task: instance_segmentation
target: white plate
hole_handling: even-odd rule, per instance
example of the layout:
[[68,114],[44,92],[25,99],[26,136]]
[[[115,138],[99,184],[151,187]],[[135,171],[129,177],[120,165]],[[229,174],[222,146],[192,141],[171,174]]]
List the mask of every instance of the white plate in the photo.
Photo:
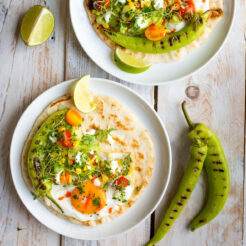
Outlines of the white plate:
[[74,80],[62,83],[49,89],[39,96],[30,104],[21,117],[13,134],[10,151],[10,164],[13,181],[18,194],[23,203],[30,212],[36,218],[43,224],[60,234],[77,239],[93,240],[102,239],[114,236],[126,231],[132,228],[149,216],[157,206],[162,198],[166,190],[169,181],[171,169],[171,152],[170,145],[167,133],[156,112],[142,99],[134,92],[126,87],[114,82],[105,79],[91,78],[90,85],[90,90],[95,93],[112,96],[128,106],[149,131],[154,142],[156,159],[153,174],[149,184],[137,202],[125,213],[114,220],[105,224],[94,227],[90,227],[74,224],[51,213],[42,203],[37,200],[33,200],[33,197],[24,182],[22,177],[20,165],[22,148],[27,137],[36,119],[47,105],[52,101],[61,96],[70,92],[72,84]]
[[104,70],[118,78],[130,82],[139,84],[152,85],[179,80],[188,76],[202,68],[205,65],[216,55],[223,45],[231,29],[235,11],[235,0],[224,0],[224,16],[215,28],[205,43],[196,50],[181,60],[177,62],[154,64],[146,72],[138,74],[132,74],[121,71],[118,67],[115,66],[112,60],[112,51],[100,38],[94,30],[88,18],[84,5],[84,1],[80,0],[70,0],[70,14],[73,27],[78,40],[85,51],[94,62]]

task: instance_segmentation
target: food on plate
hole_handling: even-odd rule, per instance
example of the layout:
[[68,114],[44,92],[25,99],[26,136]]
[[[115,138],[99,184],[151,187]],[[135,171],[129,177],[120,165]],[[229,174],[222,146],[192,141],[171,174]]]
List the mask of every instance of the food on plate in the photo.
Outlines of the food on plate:
[[190,159],[186,170],[179,185],[178,190],[171,202],[168,208],[160,225],[152,239],[151,239],[147,245],[151,246],[161,240],[169,230],[183,209],[191,194],[200,176],[203,166],[204,161],[207,155],[207,149],[208,151],[207,145],[200,140],[195,138],[191,138],[192,142],[190,149]]
[[207,144],[208,148],[207,156],[205,160],[204,165],[207,174],[208,186],[208,193],[207,200],[203,208],[197,216],[191,223],[191,230],[193,231],[202,226],[208,223],[218,215],[223,208],[226,202],[229,192],[230,181],[228,164],[226,159],[220,142],[218,138],[213,131],[212,131],[205,125],[201,123],[197,124],[193,124],[189,118],[185,108],[185,102],[183,102],[182,106],[185,117],[189,126],[191,130],[189,133],[189,138],[193,139],[195,138]]
[[140,73],[146,71],[152,64],[139,59],[137,59],[131,54],[130,54],[119,48],[116,48],[114,54],[114,60],[117,66],[122,70],[129,73]]
[[21,36],[23,40],[27,46],[34,46],[39,45],[45,42],[50,36],[53,31],[55,21],[53,13],[48,9],[45,7],[39,5],[35,5],[27,11],[23,18],[21,25]]
[[207,173],[208,185],[208,196],[207,201],[203,209],[191,223],[191,230],[193,231],[209,222],[218,215],[224,206],[229,193],[229,185],[230,181],[228,165],[220,142],[216,135],[208,127],[201,123],[197,124],[192,123],[187,113],[185,106],[185,100],[182,104],[182,109],[186,120],[190,129],[188,136],[192,140],[192,145],[190,149],[190,154],[191,156],[186,170],[180,184],[177,192],[168,208],[160,225],[152,239],[148,242],[147,246],[152,246],[163,238],[179,215],[191,194],[198,180],[204,164]]
[[124,212],[134,204],[150,180],[154,163],[154,152],[153,143],[147,131],[139,120],[134,116],[130,110],[112,97],[90,93],[91,101],[97,105],[95,109],[88,113],[81,113],[75,107],[72,95],[63,96],[54,101],[43,111],[34,124],[23,149],[22,160],[22,171],[24,179],[31,191],[54,213],[75,223],[92,226],[104,223],[113,219]]
[[203,41],[207,39],[211,31],[219,20],[223,15],[223,0],[126,0],[85,0],[85,6],[91,23],[98,34],[112,49],[119,47],[132,55],[137,59],[144,60],[148,62],[168,62],[177,60],[188,54],[199,46]]

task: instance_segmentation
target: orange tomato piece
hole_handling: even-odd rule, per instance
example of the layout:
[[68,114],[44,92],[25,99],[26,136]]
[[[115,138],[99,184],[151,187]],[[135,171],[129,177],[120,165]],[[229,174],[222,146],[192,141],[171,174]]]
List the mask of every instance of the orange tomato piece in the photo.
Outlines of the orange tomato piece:
[[80,125],[82,121],[82,117],[76,110],[72,109],[70,109],[66,114],[66,120],[70,125],[74,126],[78,126]]
[[64,172],[61,173],[60,178],[60,184],[64,184],[69,183],[70,177],[70,175],[66,170],[64,175]]
[[154,24],[150,25],[145,31],[145,34],[146,38],[152,41],[157,41],[161,39],[165,36],[166,32],[166,29],[162,26],[158,26]]
[[92,214],[96,213],[102,209],[106,204],[106,194],[104,189],[100,187],[94,185],[91,181],[88,181],[82,185],[82,191],[76,187],[72,192],[71,197],[71,203],[74,208],[78,211],[85,214]]

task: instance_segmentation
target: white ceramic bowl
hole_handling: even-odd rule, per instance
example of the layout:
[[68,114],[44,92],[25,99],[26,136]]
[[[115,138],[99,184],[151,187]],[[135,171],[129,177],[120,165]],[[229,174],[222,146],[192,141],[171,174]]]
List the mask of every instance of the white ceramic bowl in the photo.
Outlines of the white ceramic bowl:
[[156,112],[139,96],[134,92],[126,87],[111,81],[103,79],[91,78],[90,85],[90,90],[95,93],[108,95],[117,99],[129,107],[149,132],[153,140],[155,148],[155,161],[153,175],[148,185],[138,201],[125,213],[112,221],[95,227],[89,227],[75,224],[59,217],[50,212],[39,200],[33,200],[33,196],[26,186],[22,177],[20,164],[23,145],[36,119],[42,111],[49,103],[57,98],[70,92],[74,80],[62,83],[49,89],[36,98],[28,107],[22,115],[13,134],[10,151],[10,164],[13,181],[18,194],[23,203],[33,216],[49,228],[60,234],[77,239],[93,240],[102,239],[115,236],[132,228],[149,216],[157,206],[165,193],[169,181],[171,170],[171,152],[169,140],[166,130]]

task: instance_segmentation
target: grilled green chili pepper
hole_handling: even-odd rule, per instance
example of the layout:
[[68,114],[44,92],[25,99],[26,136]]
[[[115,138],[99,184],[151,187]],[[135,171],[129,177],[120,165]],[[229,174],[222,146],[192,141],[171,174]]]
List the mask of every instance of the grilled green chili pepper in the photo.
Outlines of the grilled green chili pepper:
[[195,219],[191,222],[191,230],[193,231],[202,226],[206,224],[218,215],[224,206],[228,196],[229,190],[230,179],[228,166],[221,144],[219,140],[213,131],[203,124],[193,124],[190,119],[186,111],[185,106],[185,102],[183,102],[182,107],[186,119],[190,127],[189,137],[203,141],[208,147],[208,152],[204,164],[207,173],[208,179],[208,198],[206,203],[204,207]]
[[48,136],[59,123],[64,120],[67,109],[58,111],[50,116],[41,126],[36,133],[31,143],[30,148],[28,152],[27,164],[29,175],[31,179],[34,188],[36,192],[38,197],[42,197],[46,196],[49,199],[63,212],[62,208],[56,202],[51,195],[52,181],[44,176],[44,169],[46,165],[45,160],[45,156],[42,150],[46,145]]
[[199,178],[207,152],[207,147],[202,141],[192,138],[193,143],[190,148],[190,159],[186,170],[179,186],[178,191],[171,202],[161,223],[157,231],[154,236],[146,246],[151,246],[161,240],[168,231],[181,212],[190,196]]
[[104,30],[104,33],[113,41],[121,46],[129,49],[134,51],[148,53],[164,53],[179,49],[189,44],[198,38],[203,32],[207,24],[207,20],[210,14],[210,10],[200,15],[196,13],[194,15],[188,24],[184,28],[177,32],[172,33],[167,35],[162,39],[158,41],[151,41],[144,37],[135,37],[126,35],[121,33],[115,32],[108,30]]

